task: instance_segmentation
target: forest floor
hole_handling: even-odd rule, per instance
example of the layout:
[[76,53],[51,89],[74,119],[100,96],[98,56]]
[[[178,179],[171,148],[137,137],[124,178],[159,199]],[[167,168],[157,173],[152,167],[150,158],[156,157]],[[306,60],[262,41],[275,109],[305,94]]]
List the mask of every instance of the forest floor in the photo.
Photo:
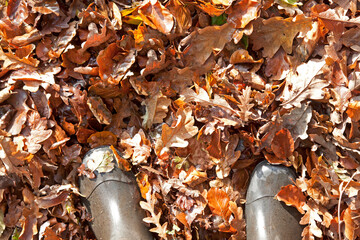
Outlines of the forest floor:
[[359,128],[360,112],[360,32],[359,3],[355,0],[236,0],[154,0],[135,2],[123,0],[0,0],[0,235],[14,239],[89,239],[93,237],[89,225],[91,218],[81,203],[78,182],[78,175],[92,176],[94,170],[109,172],[112,168],[85,169],[81,159],[89,149],[103,145],[111,145],[123,154],[117,161],[122,169],[136,174],[151,231],[160,239],[246,239],[243,211],[250,174],[258,162],[265,159],[272,164],[280,164],[296,169],[298,176],[294,185],[284,186],[275,198],[297,209],[303,216],[300,222],[304,226],[303,239],[358,239],[360,235],[360,173],[360,132]]

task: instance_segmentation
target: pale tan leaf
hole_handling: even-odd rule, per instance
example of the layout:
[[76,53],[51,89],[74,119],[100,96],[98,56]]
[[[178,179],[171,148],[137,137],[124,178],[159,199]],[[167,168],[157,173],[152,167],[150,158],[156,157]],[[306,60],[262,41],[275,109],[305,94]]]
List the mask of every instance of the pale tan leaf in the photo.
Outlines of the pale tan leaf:
[[152,127],[151,126],[154,124],[158,123],[162,123],[164,118],[167,116],[168,108],[171,103],[171,100],[165,96],[160,93],[158,93],[146,99],[146,100],[141,104],[146,106],[146,114],[142,117],[143,119],[143,124],[142,122],[143,127],[147,129]]
[[156,143],[156,149],[157,155],[167,151],[171,147],[175,147],[184,148],[188,146],[188,139],[196,135],[199,129],[194,125],[194,117],[192,116],[192,112],[191,108],[187,107],[188,108],[181,108],[177,111],[176,116],[176,120],[171,127],[165,124],[162,127],[162,134],[161,138]]
[[294,108],[290,113],[286,114],[282,117],[283,121],[283,126],[289,130],[291,134],[295,141],[299,138],[303,140],[307,138],[308,137],[307,133],[308,125],[312,117],[312,108],[311,106],[306,104],[302,104],[300,108]]
[[282,100],[282,105],[286,108],[296,107],[300,107],[303,100],[310,99],[316,100],[323,99],[325,93],[323,89],[330,84],[322,78],[317,78],[314,76],[318,75],[325,64],[325,59],[320,60],[314,59],[302,64],[297,67],[296,71],[289,74],[286,79],[286,84],[281,96],[280,97],[281,102]]
[[[128,135],[124,133],[121,137],[121,144],[125,149],[126,147],[126,153],[123,158],[129,158],[131,155],[131,161],[133,165],[137,165],[139,164],[146,163],[149,156],[150,156],[151,150],[151,146],[150,142],[146,137],[144,132],[141,128],[138,133],[135,134],[133,138],[132,138]],[[123,136],[127,136],[126,138]]]

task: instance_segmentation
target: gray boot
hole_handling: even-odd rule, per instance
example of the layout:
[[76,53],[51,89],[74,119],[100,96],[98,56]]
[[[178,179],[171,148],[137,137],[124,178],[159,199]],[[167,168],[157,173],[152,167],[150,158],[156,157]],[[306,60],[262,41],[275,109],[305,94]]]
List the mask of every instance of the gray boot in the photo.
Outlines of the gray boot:
[[266,161],[263,161],[256,166],[252,174],[247,192],[245,210],[246,228],[247,240],[300,240],[303,228],[299,223],[301,215],[295,208],[286,206],[283,202],[277,201],[274,197],[280,190],[282,186],[285,186],[292,183],[291,179],[296,179],[295,173],[290,169],[284,166],[275,166],[270,164]]
[[[90,179],[84,176],[80,177],[80,192],[87,197],[82,200],[84,204],[93,217],[93,221],[91,223],[91,227],[95,235],[98,240],[123,240],[128,239],[135,240],[139,239],[146,240],[154,239],[142,220],[145,215],[143,210],[139,207],[140,194],[133,174],[121,171],[115,164],[115,168],[111,172],[99,173],[95,171],[96,179]],[[116,165],[116,162],[111,149],[107,145],[90,150],[85,156],[83,162],[87,168],[88,161],[99,157],[110,156]]]

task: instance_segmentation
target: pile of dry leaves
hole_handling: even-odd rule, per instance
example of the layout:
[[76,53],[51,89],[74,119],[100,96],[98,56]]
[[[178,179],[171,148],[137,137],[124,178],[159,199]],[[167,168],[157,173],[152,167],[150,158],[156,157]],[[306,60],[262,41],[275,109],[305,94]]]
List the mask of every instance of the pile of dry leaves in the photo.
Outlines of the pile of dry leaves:
[[80,162],[87,150],[102,145],[112,145],[123,153],[122,168],[136,174],[143,199],[141,205],[149,215],[145,220],[159,239],[246,239],[243,209],[249,176],[258,162],[265,158],[272,164],[281,164],[295,168],[298,174],[295,185],[284,187],[276,198],[295,207],[304,215],[300,223],[304,225],[303,239],[356,239],[360,237],[360,167],[360,132],[359,128],[360,112],[360,21],[358,0],[167,0],[146,0],[141,2],[117,0],[0,0],[0,232],[4,237],[12,235],[13,239],[87,239],[93,236],[88,226],[91,217],[81,204],[76,179],[81,174],[92,175]]

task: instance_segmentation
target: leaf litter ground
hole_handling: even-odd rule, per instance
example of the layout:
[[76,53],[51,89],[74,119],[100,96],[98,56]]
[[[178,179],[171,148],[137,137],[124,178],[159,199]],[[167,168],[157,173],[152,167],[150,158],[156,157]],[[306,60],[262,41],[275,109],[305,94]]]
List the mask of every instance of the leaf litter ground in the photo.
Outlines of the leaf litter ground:
[[298,176],[293,185],[284,186],[275,198],[297,209],[303,216],[300,222],[304,226],[303,239],[358,239],[360,235],[360,199],[358,193],[360,189],[360,133],[359,126],[360,114],[359,81],[360,73],[360,21],[357,0],[302,1],[286,0],[182,0],[132,2],[123,0],[114,1],[52,0],[0,0],[0,228],[2,238],[25,239],[92,239],[93,235],[88,225],[92,218],[81,204],[77,181],[79,174],[94,178],[94,170],[109,172],[114,166],[104,158],[87,169],[82,164],[82,158],[89,149],[105,144],[122,152],[115,156],[121,168],[136,175],[142,198],[140,205],[148,215],[144,220],[158,239],[246,239],[243,210],[250,173],[263,158],[273,164],[281,164],[296,169]]

